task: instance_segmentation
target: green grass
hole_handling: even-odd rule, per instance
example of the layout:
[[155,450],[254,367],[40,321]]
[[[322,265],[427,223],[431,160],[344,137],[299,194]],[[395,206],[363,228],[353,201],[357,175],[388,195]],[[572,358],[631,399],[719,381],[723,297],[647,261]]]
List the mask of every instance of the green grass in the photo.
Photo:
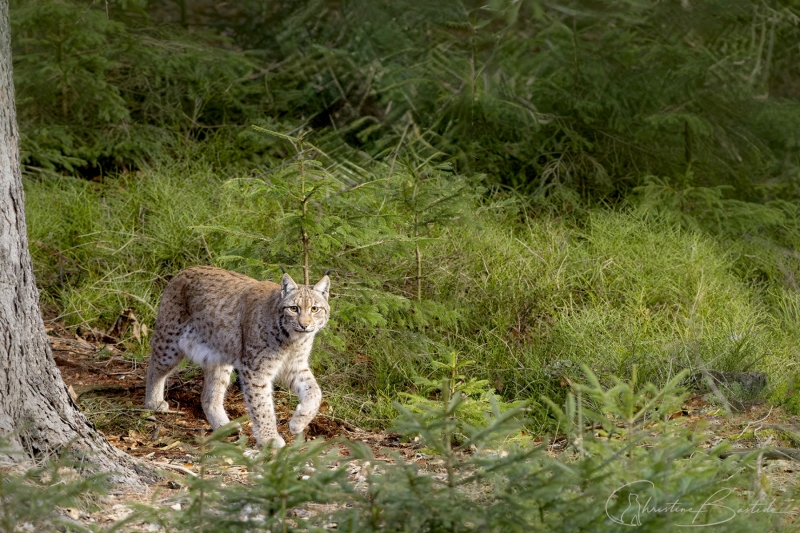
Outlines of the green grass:
[[786,332],[759,300],[757,292],[735,275],[731,256],[709,237],[645,221],[631,214],[598,211],[590,214],[582,227],[553,220],[533,221],[519,231],[488,225],[482,229],[452,236],[439,259],[443,266],[430,281],[449,304],[459,306],[465,316],[465,331],[442,331],[440,341],[481,362],[478,369],[509,398],[557,393],[559,373],[575,378],[583,362],[603,376],[629,376],[634,364],[644,378],[664,383],[682,369],[763,370],[776,379],[792,356]]
[[[679,527],[724,525],[725,531],[753,533],[795,531],[791,512],[796,509],[796,490],[791,486],[769,490],[769,478],[758,461],[760,450],[722,459],[731,446],[725,439],[710,447],[698,426],[663,414],[677,411],[686,402],[686,392],[680,385],[682,374],[660,388],[633,378],[605,388],[588,369],[585,382],[575,382],[563,408],[552,402],[549,407],[566,438],[553,446],[539,445],[521,429],[523,406],[504,409],[491,396],[476,398],[477,381],[460,382],[459,372],[470,365],[452,356],[442,369],[449,372],[441,387],[454,393],[432,401],[419,397],[395,419],[393,429],[404,439],[420,442],[412,461],[396,450],[384,448],[378,458],[365,443],[343,439],[298,441],[277,451],[266,449],[256,455],[246,452],[247,438],[227,439],[236,429],[236,421],[196,440],[192,451],[193,477],[164,472],[182,485],[181,490],[160,492],[148,503],[131,503],[128,517],[110,524],[102,509],[94,511],[91,531],[127,531],[132,527],[178,531],[234,532],[257,531],[324,531],[332,528],[342,532],[425,531],[433,533],[502,532],[620,532],[632,526],[643,532],[675,531]],[[76,472],[83,462],[72,464],[67,456],[21,475],[18,470],[0,475],[0,523],[5,530],[75,529],[64,521],[58,508],[92,501],[93,493],[103,489],[100,478],[81,480]]]
[[[395,414],[392,405],[401,392],[416,392],[415,380],[436,375],[433,360],[443,360],[453,351],[477,364],[467,370],[471,378],[483,379],[506,400],[564,396],[564,382],[582,377],[580,365],[585,363],[603,379],[629,376],[635,364],[642,379],[665,383],[683,369],[754,370],[767,372],[781,398],[792,395],[785,370],[794,364],[799,333],[800,299],[777,275],[754,281],[754,252],[763,264],[772,245],[715,237],[627,211],[596,210],[572,219],[544,216],[519,222],[516,204],[485,201],[472,224],[437,226],[422,244],[424,301],[414,302],[416,265],[413,248],[392,244],[366,248],[345,260],[337,250],[319,251],[313,264],[334,266],[332,322],[318,342],[312,362],[335,416],[369,426],[382,426]],[[56,308],[67,325],[107,328],[121,311],[130,307],[141,321],[152,327],[160,295],[169,277],[191,264],[218,264],[264,278],[275,274],[277,245],[291,252],[286,243],[266,243],[281,215],[273,199],[245,195],[223,184],[229,177],[201,157],[189,162],[166,163],[97,183],[71,178],[26,180],[26,203],[31,247],[43,300]],[[131,341],[128,348],[138,357],[146,356],[147,346]]]

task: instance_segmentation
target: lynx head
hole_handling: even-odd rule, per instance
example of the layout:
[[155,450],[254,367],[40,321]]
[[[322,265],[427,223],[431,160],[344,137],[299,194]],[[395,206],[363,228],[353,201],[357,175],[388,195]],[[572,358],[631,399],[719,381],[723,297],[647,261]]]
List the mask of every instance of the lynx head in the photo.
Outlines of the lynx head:
[[323,328],[328,320],[330,308],[328,302],[330,280],[327,275],[314,285],[297,285],[288,274],[284,273],[281,285],[282,307],[282,322],[287,328],[299,333],[313,333]]

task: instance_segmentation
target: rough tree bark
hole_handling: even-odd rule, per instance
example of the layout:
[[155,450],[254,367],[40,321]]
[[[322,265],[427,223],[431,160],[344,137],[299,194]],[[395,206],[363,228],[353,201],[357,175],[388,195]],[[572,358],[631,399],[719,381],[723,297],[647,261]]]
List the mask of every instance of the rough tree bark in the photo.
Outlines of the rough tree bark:
[[109,472],[112,482],[123,483],[132,489],[142,489],[149,474],[130,457],[113,447],[80,412],[68,393],[55,364],[40,313],[30,254],[28,248],[20,165],[12,72],[11,47],[8,0],[0,0],[0,435],[8,440],[17,452],[11,456],[41,458],[53,453],[69,452],[80,458],[90,473]]

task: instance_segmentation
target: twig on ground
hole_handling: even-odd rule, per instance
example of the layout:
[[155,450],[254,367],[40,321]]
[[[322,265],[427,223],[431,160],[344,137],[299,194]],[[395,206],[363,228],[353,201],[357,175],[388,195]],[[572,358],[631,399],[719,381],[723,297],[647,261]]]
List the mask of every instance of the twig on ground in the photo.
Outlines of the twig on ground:
[[[762,452],[763,459],[772,460],[792,460],[800,463],[800,450],[798,449],[779,447],[773,447],[775,448],[765,449]],[[719,457],[723,459],[737,455],[744,455],[760,450],[754,449],[747,449],[745,450],[738,450],[720,453]]]
[[156,414],[179,414],[183,415],[184,413],[180,411],[155,411],[147,409],[127,408],[120,408],[116,409],[102,411],[90,412],[91,416],[102,414],[114,413],[123,412],[150,412]]
[[163,462],[153,462],[154,465],[165,467],[183,472],[194,477],[197,477],[197,474],[186,468],[182,466]]

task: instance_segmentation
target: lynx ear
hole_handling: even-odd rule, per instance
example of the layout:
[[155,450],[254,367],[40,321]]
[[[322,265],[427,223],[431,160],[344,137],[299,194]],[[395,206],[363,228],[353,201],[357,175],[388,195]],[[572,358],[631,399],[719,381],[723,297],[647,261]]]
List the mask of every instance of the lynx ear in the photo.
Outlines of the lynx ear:
[[282,279],[282,297],[285,298],[287,297],[289,293],[297,289],[298,287],[297,285],[288,273],[284,273]]
[[313,289],[318,292],[322,293],[326,301],[328,300],[330,284],[330,279],[326,274],[318,283],[313,286]]

